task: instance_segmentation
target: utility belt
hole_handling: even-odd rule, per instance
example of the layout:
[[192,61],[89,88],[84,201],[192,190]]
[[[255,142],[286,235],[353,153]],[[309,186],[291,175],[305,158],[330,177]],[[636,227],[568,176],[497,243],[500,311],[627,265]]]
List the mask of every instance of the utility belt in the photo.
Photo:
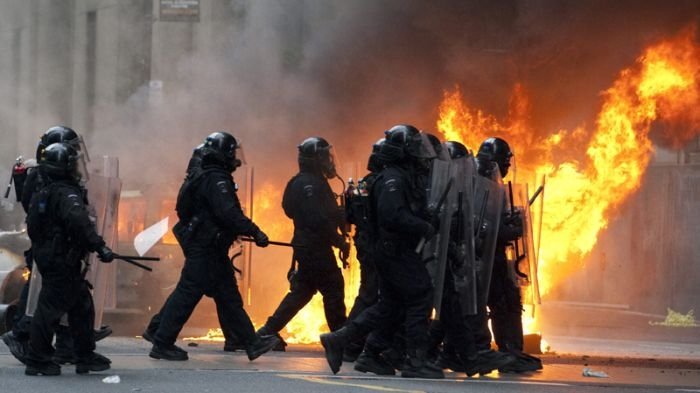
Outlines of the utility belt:
[[407,252],[414,252],[419,240],[410,238],[405,235],[401,235],[397,233],[384,230],[380,228],[377,241],[375,244],[375,250],[387,256],[399,256]]
[[211,220],[195,215],[188,221],[178,221],[173,228],[173,232],[181,247],[187,257],[186,250],[194,245],[200,245],[203,247],[213,247],[218,250],[220,249],[227,251],[236,236],[230,231],[223,231]]

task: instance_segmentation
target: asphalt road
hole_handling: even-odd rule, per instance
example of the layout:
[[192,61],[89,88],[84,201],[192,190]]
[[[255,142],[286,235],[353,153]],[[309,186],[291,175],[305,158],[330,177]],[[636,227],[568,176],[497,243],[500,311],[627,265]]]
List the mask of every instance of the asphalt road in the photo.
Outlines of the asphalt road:
[[[168,393],[213,392],[270,392],[281,393],[304,392],[462,392],[466,390],[477,392],[665,392],[700,392],[700,357],[693,356],[696,347],[663,346],[654,348],[653,358],[635,358],[596,356],[575,353],[543,356],[545,368],[542,372],[520,375],[500,375],[496,372],[480,378],[465,378],[464,374],[448,373],[445,380],[411,380],[398,377],[378,377],[353,371],[352,364],[346,363],[337,377],[331,374],[318,347],[296,347],[285,353],[273,352],[250,363],[242,352],[224,354],[219,343],[202,343],[196,347],[186,347],[190,353],[190,360],[185,362],[169,362],[150,359],[147,355],[150,346],[142,340],[134,338],[109,338],[98,344],[98,351],[113,359],[113,368],[109,371],[82,376],[75,375],[73,366],[64,366],[60,377],[26,377],[23,368],[0,343],[0,392],[163,392]],[[593,378],[581,376],[584,366],[609,374],[609,378]],[[119,375],[120,381],[117,385],[103,382],[104,377]],[[631,343],[634,348],[645,348],[653,344]],[[680,348],[685,348],[686,359],[676,352]],[[609,346],[620,349],[622,344],[618,342]]]

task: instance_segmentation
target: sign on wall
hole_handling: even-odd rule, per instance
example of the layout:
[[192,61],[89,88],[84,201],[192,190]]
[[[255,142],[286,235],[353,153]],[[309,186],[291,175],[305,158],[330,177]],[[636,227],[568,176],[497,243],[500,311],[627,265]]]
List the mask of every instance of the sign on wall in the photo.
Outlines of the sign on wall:
[[160,21],[179,21],[198,22],[200,13],[200,0],[160,0]]

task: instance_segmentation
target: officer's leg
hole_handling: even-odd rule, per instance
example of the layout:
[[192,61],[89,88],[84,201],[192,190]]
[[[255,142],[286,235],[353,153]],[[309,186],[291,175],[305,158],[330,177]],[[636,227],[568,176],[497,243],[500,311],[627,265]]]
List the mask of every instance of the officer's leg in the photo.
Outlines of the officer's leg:
[[256,337],[253,325],[248,315],[243,307],[243,301],[237,286],[235,278],[231,269],[231,274],[220,278],[220,282],[213,286],[212,297],[216,305],[218,315],[221,326],[223,332],[232,332],[244,344],[249,344],[255,341]]
[[305,269],[300,268],[290,284],[290,290],[283,299],[273,315],[269,317],[262,330],[267,334],[273,334],[279,332],[311,299],[317,290],[313,284],[313,278]]
[[233,351],[239,348],[237,347],[243,343],[238,339],[233,332],[233,331],[228,325],[225,319],[225,315],[226,311],[221,302],[218,302],[215,300],[217,315],[218,320],[221,327],[223,336],[224,336],[225,340],[224,350],[229,351]]
[[360,266],[361,272],[361,281],[357,296],[348,317],[351,320],[357,317],[363,310],[376,303],[378,298],[378,277],[373,261],[368,261]]
[[203,289],[190,277],[185,268],[175,289],[169,298],[161,313],[161,321],[154,336],[154,343],[163,346],[173,346],[183,326],[191,315],[194,309],[203,296]]
[[346,310],[344,302],[344,281],[340,268],[336,268],[332,270],[324,273],[323,275],[316,278],[318,288],[322,295],[326,320],[331,331],[334,331],[342,327],[346,320]]
[[[67,288],[57,288],[51,283],[45,282],[39,295],[37,306],[30,328],[30,340],[27,361],[28,368],[27,372],[30,373],[29,367],[33,367],[40,370],[52,364],[52,357],[54,350],[52,343],[56,326],[67,307],[65,303],[66,293],[71,289]],[[60,367],[58,371],[60,374]]]

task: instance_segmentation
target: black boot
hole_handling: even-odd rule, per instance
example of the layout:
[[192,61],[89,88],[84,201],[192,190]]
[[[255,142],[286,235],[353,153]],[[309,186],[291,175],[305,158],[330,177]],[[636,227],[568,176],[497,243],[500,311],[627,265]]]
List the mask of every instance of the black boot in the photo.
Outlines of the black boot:
[[103,325],[98,329],[94,331],[95,342],[97,342],[107,337],[113,333],[113,331],[111,327],[106,325]]
[[246,352],[248,357],[250,361],[252,361],[269,351],[279,344],[279,340],[276,335],[256,336],[256,340],[246,348]]
[[57,376],[61,374],[61,367],[57,363],[51,362],[28,362],[25,371],[25,375],[34,376],[42,375],[45,376]]
[[286,346],[288,345],[284,339],[280,336],[278,332],[272,330],[267,328],[267,326],[264,326],[256,331],[256,335],[261,336],[259,337],[272,335],[276,336],[279,341],[279,343],[271,350],[275,351],[286,352]]
[[333,373],[337,374],[342,364],[345,347],[351,342],[359,337],[356,328],[351,324],[349,324],[333,332],[320,335],[320,341],[324,348],[327,361]]
[[348,344],[344,351],[343,360],[345,362],[355,362],[361,354],[363,350],[363,346],[362,342],[353,342]]
[[152,348],[149,354],[150,358],[159,359],[174,361],[183,361],[188,360],[188,355],[186,351],[180,348],[175,345],[162,345],[154,343]]
[[456,372],[465,372],[465,367],[464,363],[459,355],[452,350],[446,348],[439,354],[436,363],[436,365],[443,369],[449,369]]
[[396,370],[401,371],[405,366],[405,353],[397,348],[392,347],[382,352],[382,357]]
[[76,374],[86,374],[91,371],[95,372],[107,370],[111,368],[111,360],[104,356],[94,352],[93,351],[90,355],[83,357],[77,359],[76,368]]
[[513,353],[509,354],[516,360],[508,364],[498,368],[500,373],[519,373],[532,372],[537,371],[542,369],[542,364],[540,359],[530,355],[520,352],[518,353]]
[[444,374],[441,368],[433,363],[427,361],[427,355],[425,351],[421,350],[413,350],[408,352],[406,364],[402,371],[401,376],[407,378],[444,379]]
[[494,351],[489,349],[480,351],[475,356],[465,360],[465,368],[464,372],[470,377],[477,374],[484,375],[488,374],[497,369],[501,369],[516,361],[515,357],[507,353]]
[[354,369],[361,372],[370,372],[379,375],[395,375],[395,369],[382,357],[381,353],[366,348],[355,361]]
[[26,358],[28,351],[28,340],[20,340],[12,331],[8,331],[8,332],[2,335],[2,339],[9,349],[12,355],[19,361],[24,364],[26,364]]

